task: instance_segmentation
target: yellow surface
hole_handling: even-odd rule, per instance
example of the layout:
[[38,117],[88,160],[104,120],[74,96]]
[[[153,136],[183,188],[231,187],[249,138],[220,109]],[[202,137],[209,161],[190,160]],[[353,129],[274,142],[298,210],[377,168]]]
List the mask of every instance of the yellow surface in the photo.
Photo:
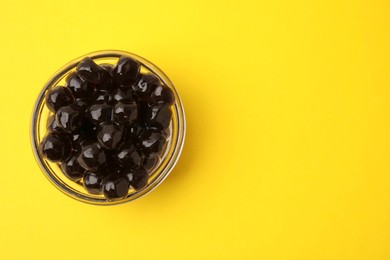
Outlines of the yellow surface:
[[[348,1],[254,1],[74,1],[1,1],[0,6],[0,84],[1,91],[0,114],[1,129],[0,163],[0,259],[289,259],[390,259],[390,62],[390,4],[386,0]],[[70,199],[55,189],[41,173],[30,150],[29,135],[30,114],[36,97],[45,82],[57,69],[70,60],[86,53],[102,49],[120,49],[136,53],[154,62],[172,79],[182,97],[186,109],[188,124],[186,145],[179,164],[163,184],[148,196],[129,204],[111,207],[90,206]]]

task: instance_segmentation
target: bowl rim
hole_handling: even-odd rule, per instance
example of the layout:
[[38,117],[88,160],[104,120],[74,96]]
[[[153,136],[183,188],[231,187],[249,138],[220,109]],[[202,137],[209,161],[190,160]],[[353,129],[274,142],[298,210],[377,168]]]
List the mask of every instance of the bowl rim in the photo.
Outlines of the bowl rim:
[[[51,76],[42,89],[36,99],[33,109],[31,118],[30,129],[31,144],[34,156],[41,170],[49,181],[59,190],[68,196],[79,201],[89,204],[96,205],[115,205],[127,203],[142,197],[150,193],[166,179],[177,163],[184,146],[186,131],[186,121],[184,109],[181,99],[175,87],[165,73],[154,64],[148,60],[136,54],[119,50],[101,50],[88,53],[70,61],[60,68]],[[112,201],[105,199],[99,199],[86,196],[68,188],[56,178],[53,175],[44,162],[44,159],[38,154],[39,144],[39,140],[37,140],[37,126],[40,115],[40,108],[47,89],[64,76],[70,70],[76,67],[82,58],[89,57],[92,59],[107,58],[118,58],[122,56],[128,56],[136,59],[143,66],[154,73],[168,86],[173,90],[176,98],[176,102],[172,108],[177,117],[177,139],[171,155],[165,165],[158,174],[145,188],[130,194],[125,198],[120,200]]]

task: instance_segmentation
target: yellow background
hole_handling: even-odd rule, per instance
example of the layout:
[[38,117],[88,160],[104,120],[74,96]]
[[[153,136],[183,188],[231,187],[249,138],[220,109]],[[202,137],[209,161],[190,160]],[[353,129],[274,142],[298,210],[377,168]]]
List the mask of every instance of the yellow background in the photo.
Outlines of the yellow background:
[[[1,1],[0,6],[0,94],[1,145],[0,150],[0,259],[375,259],[390,259],[390,72],[390,5],[387,0],[347,1],[343,0],[321,1],[115,1],[62,1]],[[136,53],[152,61],[164,71],[175,84],[184,102],[188,121],[186,145],[178,165],[164,183],[148,196],[129,204],[107,207],[86,205],[65,196],[54,188],[45,178],[34,160],[29,141],[30,116],[35,99],[44,84],[55,71],[70,60],[89,52],[103,49],[118,49]]]

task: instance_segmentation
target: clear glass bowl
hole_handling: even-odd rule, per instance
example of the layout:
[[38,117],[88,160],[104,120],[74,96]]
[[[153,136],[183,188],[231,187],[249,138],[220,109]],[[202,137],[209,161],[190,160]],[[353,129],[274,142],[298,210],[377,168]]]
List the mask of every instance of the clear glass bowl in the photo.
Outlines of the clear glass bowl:
[[[144,196],[158,186],[168,175],[171,172],[178,160],[184,143],[186,126],[183,106],[180,98],[172,83],[164,73],[152,63],[141,57],[134,54],[122,51],[107,50],[90,53],[76,59],[68,63],[52,76],[46,84],[40,93],[35,104],[31,124],[31,139],[33,151],[36,159],[43,173],[52,184],[61,191],[72,198],[87,203],[97,205],[113,205],[128,202]],[[132,57],[141,63],[141,72],[151,72],[158,76],[166,85],[172,89],[175,95],[176,101],[172,108],[173,115],[170,126],[171,136],[165,149],[160,164],[150,174],[149,180],[146,187],[138,191],[129,188],[129,193],[126,198],[120,200],[112,201],[107,200],[103,195],[97,195],[89,194],[84,188],[81,182],[76,183],[70,180],[63,174],[58,165],[47,160],[40,155],[38,148],[40,143],[46,134],[46,123],[51,113],[45,105],[45,94],[51,89],[58,85],[64,85],[66,77],[75,70],[78,64],[83,58],[88,57],[92,58],[97,64],[115,64],[121,55]]]

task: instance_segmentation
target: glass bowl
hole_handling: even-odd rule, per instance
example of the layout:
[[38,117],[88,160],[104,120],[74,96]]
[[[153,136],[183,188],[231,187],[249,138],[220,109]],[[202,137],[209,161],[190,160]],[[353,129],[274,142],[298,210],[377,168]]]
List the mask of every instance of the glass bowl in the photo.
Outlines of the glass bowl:
[[[99,51],[87,54],[68,63],[52,76],[43,88],[38,97],[34,107],[31,124],[31,141],[34,154],[39,166],[46,177],[54,186],[67,195],[76,200],[87,203],[97,205],[111,205],[123,203],[131,201],[146,195],[159,185],[168,175],[171,172],[178,160],[183,147],[186,127],[184,109],[180,98],[173,84],[163,72],[153,64],[147,60],[137,55],[123,51],[109,50],[104,51]],[[159,165],[151,171],[147,186],[142,189],[137,191],[130,187],[128,195],[124,199],[111,201],[106,199],[103,195],[94,195],[87,192],[80,181],[76,183],[68,179],[62,172],[57,163],[52,163],[41,156],[38,148],[40,143],[46,134],[46,124],[51,113],[45,104],[45,94],[51,89],[58,85],[64,85],[66,77],[75,70],[80,61],[85,57],[89,57],[94,60],[97,64],[116,64],[120,56],[128,56],[140,62],[141,66],[141,72],[150,72],[155,74],[167,86],[171,88],[175,96],[175,102],[172,108],[172,119],[169,128],[170,128],[171,136],[162,154],[161,161]]]

